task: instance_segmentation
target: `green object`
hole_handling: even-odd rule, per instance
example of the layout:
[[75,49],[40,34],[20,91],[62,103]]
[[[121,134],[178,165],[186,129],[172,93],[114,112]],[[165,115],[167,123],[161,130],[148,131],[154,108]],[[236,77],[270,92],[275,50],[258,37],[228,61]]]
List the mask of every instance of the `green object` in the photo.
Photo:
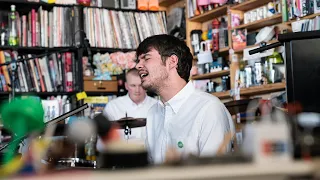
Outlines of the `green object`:
[[278,52],[274,52],[272,55],[268,56],[267,60],[274,64],[283,64],[284,62],[282,58],[280,53]]
[[14,156],[14,154],[20,142],[19,139],[33,132],[39,132],[45,129],[45,125],[43,121],[44,111],[41,102],[40,102],[34,98],[30,97],[28,98],[22,98],[24,99],[16,98],[11,101],[11,102],[3,104],[1,109],[1,113],[2,121],[4,128],[12,132],[14,136],[12,140],[12,144],[8,146],[8,150],[4,157],[6,162],[10,161]]
[[10,46],[17,46],[18,44],[18,37],[17,24],[16,13],[16,9],[15,5],[11,5],[11,10],[9,14],[9,40],[8,42]]
[[183,148],[183,144],[180,140],[178,143],[178,147],[181,148]]
[[287,22],[288,20],[288,10],[287,1],[286,0],[282,0],[281,3],[282,9],[281,13],[282,11],[282,20],[283,22]]

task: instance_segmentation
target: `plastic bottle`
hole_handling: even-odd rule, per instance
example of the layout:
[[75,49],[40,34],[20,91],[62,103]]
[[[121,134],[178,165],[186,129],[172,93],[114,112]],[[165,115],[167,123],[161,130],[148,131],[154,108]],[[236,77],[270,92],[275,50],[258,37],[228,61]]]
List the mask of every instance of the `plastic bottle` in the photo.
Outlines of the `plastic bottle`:
[[7,35],[7,31],[5,27],[5,25],[2,21],[1,26],[0,34],[1,32],[0,39],[0,45],[3,46],[7,45],[8,44]]
[[219,49],[224,48],[227,46],[228,46],[228,32],[227,25],[228,27],[227,23],[224,18],[221,18],[219,30]]

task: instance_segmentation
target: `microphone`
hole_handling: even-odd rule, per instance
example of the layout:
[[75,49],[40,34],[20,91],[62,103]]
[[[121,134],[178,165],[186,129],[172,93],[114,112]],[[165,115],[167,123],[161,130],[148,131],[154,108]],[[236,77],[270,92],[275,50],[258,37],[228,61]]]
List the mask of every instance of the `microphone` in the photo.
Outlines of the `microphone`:
[[87,51],[88,55],[88,60],[90,63],[91,65],[92,63],[92,55],[90,47],[91,47],[89,40],[87,37],[85,32],[83,32],[84,36],[84,45]]
[[67,137],[74,141],[78,143],[83,143],[88,139],[93,136],[96,135],[96,130],[97,128],[95,124],[91,119],[84,117],[79,117],[78,119],[71,123],[70,124],[68,127],[67,132]]

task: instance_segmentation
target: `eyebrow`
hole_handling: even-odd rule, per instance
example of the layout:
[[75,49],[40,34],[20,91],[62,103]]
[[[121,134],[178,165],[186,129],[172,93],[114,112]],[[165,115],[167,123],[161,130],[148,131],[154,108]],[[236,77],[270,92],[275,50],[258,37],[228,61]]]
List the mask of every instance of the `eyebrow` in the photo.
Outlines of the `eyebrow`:
[[148,56],[151,56],[151,53],[150,55],[148,51],[147,53],[140,55],[140,58],[138,56],[135,61],[137,64],[140,60],[140,59],[144,59]]
[[144,59],[148,56],[152,56],[151,55],[147,53],[141,56],[139,56],[141,57],[136,59]]
[[148,53],[144,55],[144,58],[148,57],[146,56],[151,56],[151,54],[148,54]]

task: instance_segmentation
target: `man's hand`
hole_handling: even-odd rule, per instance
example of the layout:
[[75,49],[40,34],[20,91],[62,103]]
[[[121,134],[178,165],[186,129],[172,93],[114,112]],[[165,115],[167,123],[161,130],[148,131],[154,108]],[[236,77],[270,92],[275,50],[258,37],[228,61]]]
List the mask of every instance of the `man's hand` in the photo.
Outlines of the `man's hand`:
[[166,156],[164,157],[166,157],[164,163],[169,164],[177,162],[181,160],[181,153],[176,150],[175,148],[171,147],[169,147],[166,152]]

